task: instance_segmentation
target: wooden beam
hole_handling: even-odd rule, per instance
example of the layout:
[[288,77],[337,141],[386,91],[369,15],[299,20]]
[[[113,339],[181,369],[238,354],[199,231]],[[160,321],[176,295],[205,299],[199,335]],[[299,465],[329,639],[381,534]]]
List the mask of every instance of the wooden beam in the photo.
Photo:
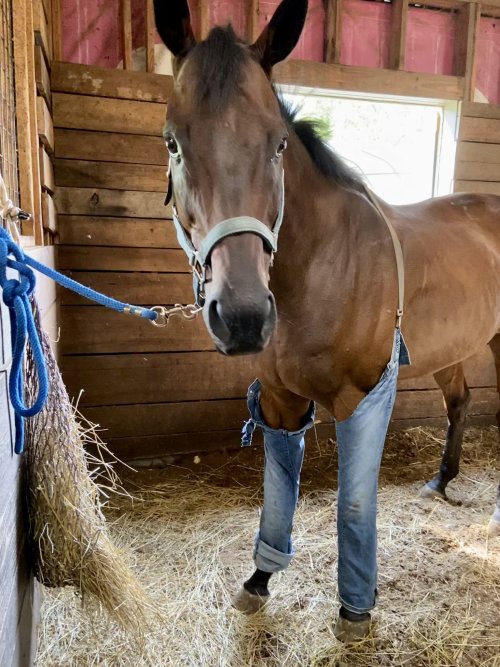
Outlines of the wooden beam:
[[39,95],[43,96],[50,109],[51,103],[50,74],[40,45],[35,45],[35,75],[37,91]]
[[19,179],[20,201],[21,207],[33,214],[34,218],[23,223],[22,228],[23,235],[34,236],[35,228],[35,222],[40,214],[41,206],[37,208],[37,200],[34,183],[32,178],[33,170],[32,142],[33,136],[32,128],[36,128],[36,113],[35,106],[31,104],[32,97],[30,91],[28,76],[29,66],[28,51],[34,48],[33,41],[33,32],[28,37],[27,24],[28,7],[32,4],[26,0],[18,0],[12,4],[13,44],[15,75],[17,134],[17,143],[19,166]]
[[274,78],[277,83],[323,89],[398,95],[404,96],[428,98],[458,100],[463,98],[464,81],[462,77],[408,72],[404,71],[329,64],[297,60],[281,62],[274,69]]
[[155,71],[155,42],[156,32],[154,14],[153,0],[146,0],[146,72],[151,73]]
[[[165,193],[167,188],[166,170],[164,166],[158,166],[152,165],[139,167],[135,164],[114,162],[102,162],[56,159],[54,164],[57,186],[86,187],[95,188],[95,187],[119,190],[132,190]],[[117,192],[117,197],[121,196]]]
[[390,34],[389,57],[389,68],[397,70],[405,70],[405,60],[406,40],[408,9],[408,0],[393,0],[391,6],[391,23]]
[[61,0],[52,0],[51,5],[52,5],[51,18],[52,39],[53,45],[53,60],[58,61],[63,60],[62,28],[62,23]]
[[259,34],[259,0],[247,0],[247,39],[249,43],[253,43],[257,38]]
[[[36,100],[37,122],[38,135],[41,142],[45,147],[49,154],[53,154],[54,150],[54,138],[53,121],[45,99],[42,97],[37,97]],[[37,158],[38,156],[38,144],[37,146]]]
[[480,24],[481,6],[473,2],[469,2],[459,9],[457,19],[457,29],[455,41],[455,73],[459,76],[464,76],[464,99],[474,101],[477,59],[477,48]]
[[57,157],[127,163],[145,165],[162,165],[166,169],[168,155],[163,138],[153,136],[137,135],[109,132],[102,132],[56,128],[55,133],[55,148]]
[[205,39],[209,33],[210,27],[209,1],[210,0],[199,0],[200,31],[200,39]]
[[172,217],[172,207],[164,205],[165,195],[161,192],[122,191],[100,188],[57,187],[56,197],[58,210],[61,214],[76,215],[87,215],[160,219]]
[[189,263],[183,251],[179,249],[141,248],[114,248],[111,253],[108,247],[92,246],[60,246],[58,248],[58,265],[61,270],[117,271],[122,272],[129,271],[167,273],[178,273],[189,272]]
[[325,27],[325,58],[327,63],[340,63],[341,31],[342,33],[342,0],[327,0],[326,8]]
[[131,6],[131,0],[120,0],[120,11],[121,31],[122,45],[123,67],[124,70],[133,70],[132,51],[132,29]]
[[62,92],[113,98],[163,103],[167,103],[173,88],[173,80],[172,76],[134,71],[128,71],[100,68],[92,66],[68,63],[54,63],[51,69],[51,86],[53,92]]

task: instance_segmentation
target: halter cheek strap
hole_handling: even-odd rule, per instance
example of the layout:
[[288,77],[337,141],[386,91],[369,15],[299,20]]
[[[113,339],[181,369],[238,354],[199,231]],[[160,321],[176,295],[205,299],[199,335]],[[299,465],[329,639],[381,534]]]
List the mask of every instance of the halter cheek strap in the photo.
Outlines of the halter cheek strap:
[[[180,221],[175,204],[173,206],[173,220],[176,230],[178,242],[188,257],[193,275],[193,287],[197,305],[201,305],[199,301],[204,299],[203,291],[206,275],[206,269],[210,255],[213,249],[220,241],[229,236],[244,233],[253,233],[262,238],[272,256],[277,250],[278,235],[283,219],[285,199],[284,182],[284,171],[281,180],[280,203],[277,218],[271,230],[263,223],[257,219],[249,216],[240,216],[226,219],[218,223],[211,229],[203,240],[199,249],[195,248],[189,236]],[[171,180],[168,191],[171,192]]]

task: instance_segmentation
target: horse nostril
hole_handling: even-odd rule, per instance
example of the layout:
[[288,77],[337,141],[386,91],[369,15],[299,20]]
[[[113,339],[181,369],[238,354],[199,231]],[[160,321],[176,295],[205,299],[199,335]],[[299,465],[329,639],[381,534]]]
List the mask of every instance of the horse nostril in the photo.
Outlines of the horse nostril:
[[228,340],[230,336],[230,330],[223,318],[220,302],[214,299],[210,303],[208,309],[208,320],[210,328],[217,338],[223,342]]

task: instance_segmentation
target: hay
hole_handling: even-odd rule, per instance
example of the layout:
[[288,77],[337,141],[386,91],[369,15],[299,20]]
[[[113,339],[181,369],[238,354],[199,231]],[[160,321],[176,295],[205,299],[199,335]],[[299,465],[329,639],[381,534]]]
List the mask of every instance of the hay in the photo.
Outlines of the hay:
[[418,486],[434,472],[442,449],[441,431],[417,429],[389,436],[381,478],[379,522],[380,600],[375,615],[375,636],[354,647],[343,647],[332,635],[337,608],[335,499],[336,459],[332,442],[308,443],[295,530],[296,557],[288,571],[272,578],[273,599],[266,610],[252,617],[244,617],[230,607],[230,596],[252,570],[251,556],[253,535],[258,521],[261,486],[261,450],[256,447],[244,450],[217,468],[219,459],[158,471],[127,472],[123,481],[134,499],[122,497],[117,507],[106,510],[114,540],[135,554],[135,566],[165,621],[146,635],[143,648],[134,647],[123,632],[104,618],[81,616],[72,596],[63,590],[46,596],[37,667],[289,667],[374,667],[380,665],[419,667],[500,667],[500,540],[487,540],[485,529],[494,502],[498,471],[495,461],[498,445],[496,429],[470,429],[465,437],[463,474],[450,488],[454,504],[418,500]]
[[[84,449],[87,442],[100,443],[92,424],[85,427],[71,404],[46,335],[40,328],[37,314],[37,325],[48,370],[50,385],[49,395],[44,410],[27,422],[26,437],[28,503],[34,571],[38,581],[49,587],[72,586],[81,597],[93,594],[123,626],[140,636],[147,625],[147,613],[150,605],[135,576],[128,567],[126,556],[115,547],[110,539],[102,509],[103,494],[112,492],[118,488],[111,467],[101,460],[89,458]],[[33,357],[28,350],[26,384],[31,401],[37,390]]]

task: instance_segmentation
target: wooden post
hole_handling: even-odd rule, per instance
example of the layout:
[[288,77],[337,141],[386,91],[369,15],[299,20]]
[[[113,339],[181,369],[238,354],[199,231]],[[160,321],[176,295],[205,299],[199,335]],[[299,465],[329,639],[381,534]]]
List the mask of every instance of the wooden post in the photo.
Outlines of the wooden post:
[[259,17],[259,0],[248,0],[247,5],[247,39],[249,43],[253,43],[257,38],[259,34],[259,25],[258,21]]
[[477,47],[481,10],[481,4],[473,2],[468,2],[458,10],[455,55],[455,74],[464,77],[464,101],[473,101],[474,99],[476,72],[476,63]]
[[133,70],[132,51],[132,29],[131,6],[131,0],[121,0],[121,9],[120,13],[123,57],[123,70]]
[[392,7],[389,55],[389,65],[390,69],[405,70],[405,59],[406,39],[408,8],[408,0],[392,0]]
[[63,61],[62,28],[61,0],[52,0],[51,23],[53,47],[53,59],[56,61]]
[[155,72],[155,41],[156,31],[154,17],[154,13],[153,0],[146,0],[146,72]]
[[200,39],[205,39],[207,36],[210,29],[209,6],[209,0],[200,0],[199,8],[200,16]]
[[327,0],[325,24],[325,59],[327,63],[340,63],[341,32],[342,28],[342,0]]
[[32,213],[34,217],[29,221],[23,222],[21,234],[34,237],[35,223],[36,218],[34,185],[32,177],[32,126],[36,127],[36,118],[33,110],[30,106],[30,94],[29,87],[26,83],[28,75],[28,49],[34,49],[33,32],[28,42],[27,20],[27,0],[17,0],[12,4],[13,22],[13,46],[15,69],[16,110],[17,122],[17,137],[19,176],[20,206],[28,212]]

